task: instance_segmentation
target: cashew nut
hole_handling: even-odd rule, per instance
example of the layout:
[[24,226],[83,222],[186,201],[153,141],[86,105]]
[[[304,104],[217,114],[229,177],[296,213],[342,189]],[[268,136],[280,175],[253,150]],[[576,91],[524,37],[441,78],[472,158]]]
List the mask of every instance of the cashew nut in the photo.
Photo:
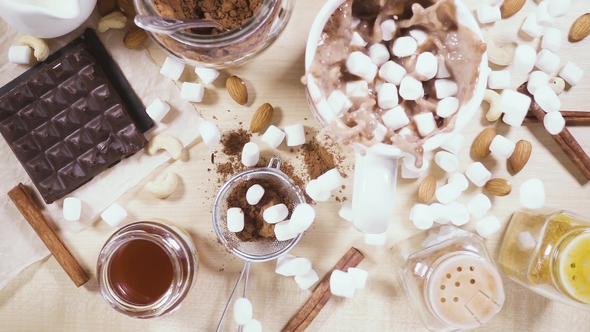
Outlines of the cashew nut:
[[28,46],[34,50],[34,54],[35,58],[39,61],[44,61],[48,57],[49,53],[49,47],[47,43],[43,39],[29,35],[24,35],[18,40],[18,44]]
[[154,196],[154,197],[162,199],[167,197],[171,195],[177,186],[177,173],[170,172],[166,174],[163,180],[157,181],[151,181],[147,183],[144,187],[146,191]]
[[517,44],[513,42],[501,47],[496,46],[494,41],[490,35],[485,38],[485,42],[487,46],[487,50],[488,60],[496,65],[505,66],[509,65],[513,61]]
[[127,20],[126,16],[120,11],[115,11],[101,18],[98,23],[98,31],[102,33],[106,32],[107,30],[112,28],[115,29],[122,29],[126,26]]
[[548,83],[551,88],[557,95],[561,94],[561,92],[563,92],[565,88],[565,82],[562,78],[558,77],[554,77],[550,79]]
[[498,120],[502,114],[500,107],[500,101],[501,97],[498,93],[493,90],[487,89],[484,94],[483,101],[489,103],[489,109],[486,115],[487,120],[491,122]]
[[147,153],[150,155],[154,155],[158,151],[162,149],[168,151],[174,160],[180,159],[183,147],[179,140],[172,136],[164,134],[160,134],[153,137],[149,142],[147,146]]

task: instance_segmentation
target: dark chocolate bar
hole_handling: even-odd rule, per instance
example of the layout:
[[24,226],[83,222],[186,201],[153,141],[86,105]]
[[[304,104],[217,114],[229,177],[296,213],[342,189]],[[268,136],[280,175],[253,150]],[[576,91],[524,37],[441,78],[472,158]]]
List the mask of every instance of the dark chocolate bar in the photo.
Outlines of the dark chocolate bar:
[[154,125],[152,120],[148,117],[142,104],[92,29],[87,29],[84,34],[0,89],[0,132],[30,177],[47,204],[65,196],[84,184],[101,172],[140,150],[148,142],[142,134]]

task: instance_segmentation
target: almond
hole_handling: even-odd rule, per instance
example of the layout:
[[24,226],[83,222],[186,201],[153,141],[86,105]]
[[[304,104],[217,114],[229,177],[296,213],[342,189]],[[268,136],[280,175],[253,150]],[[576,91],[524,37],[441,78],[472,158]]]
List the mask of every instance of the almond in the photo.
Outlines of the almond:
[[248,100],[248,94],[246,86],[242,80],[242,79],[237,76],[230,76],[226,82],[226,88],[229,94],[232,98],[236,102],[241,105],[245,105]]
[[576,42],[582,40],[590,34],[590,13],[585,13],[577,19],[572,25],[569,33],[568,38],[570,42]]
[[487,127],[476,137],[472,144],[471,149],[471,154],[476,158],[483,158],[489,155],[491,152],[489,148],[492,141],[496,135],[496,130],[492,127]]
[[532,151],[532,147],[531,143],[525,140],[520,140],[515,144],[515,149],[513,153],[508,160],[511,167],[515,174],[522,170],[528,161],[530,157]]
[[115,11],[117,8],[116,0],[98,0],[96,5],[99,13],[102,17],[103,16],[107,15]]
[[522,9],[526,1],[527,0],[505,0],[501,6],[500,9],[502,16],[502,18],[507,18],[514,15],[515,14]]
[[258,132],[262,131],[266,129],[270,123],[272,119],[274,110],[272,105],[268,103],[264,103],[256,110],[251,120],[250,127],[251,132]]
[[511,191],[512,188],[510,183],[506,180],[501,178],[494,178],[487,181],[484,187],[490,194],[497,196],[504,196],[508,195]]
[[134,49],[142,45],[145,40],[146,40],[148,36],[146,32],[142,29],[136,26],[134,26],[127,32],[124,38],[124,45],[129,49]]
[[133,17],[137,15],[134,5],[134,1],[132,0],[116,0],[117,5],[122,12],[129,16]]
[[431,174],[430,174],[424,178],[421,183],[418,189],[418,198],[421,203],[427,203],[431,200],[435,193],[436,189],[436,178]]

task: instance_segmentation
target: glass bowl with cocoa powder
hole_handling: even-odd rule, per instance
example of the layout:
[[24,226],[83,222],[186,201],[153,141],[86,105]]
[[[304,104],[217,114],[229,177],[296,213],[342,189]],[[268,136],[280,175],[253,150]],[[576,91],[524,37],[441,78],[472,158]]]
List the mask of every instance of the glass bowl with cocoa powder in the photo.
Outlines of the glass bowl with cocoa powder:
[[191,29],[175,32],[169,35],[148,32],[153,41],[170,55],[183,61],[192,66],[216,68],[220,69],[238,65],[262,52],[276,40],[284,29],[291,15],[295,0],[134,0],[135,7],[138,15],[152,15],[178,19],[206,19],[215,21],[223,27],[223,31],[210,28],[206,29]]

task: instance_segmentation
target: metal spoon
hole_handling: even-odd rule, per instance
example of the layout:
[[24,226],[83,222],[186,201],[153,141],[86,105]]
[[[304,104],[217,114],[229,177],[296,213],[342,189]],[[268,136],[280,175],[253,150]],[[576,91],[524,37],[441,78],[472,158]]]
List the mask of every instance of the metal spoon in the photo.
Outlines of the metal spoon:
[[161,17],[160,16],[142,15],[137,15],[134,19],[135,24],[142,29],[156,33],[167,34],[171,34],[177,31],[189,28],[215,28],[221,30],[223,30],[222,26],[218,23],[214,21],[202,19],[185,19],[185,20]]

